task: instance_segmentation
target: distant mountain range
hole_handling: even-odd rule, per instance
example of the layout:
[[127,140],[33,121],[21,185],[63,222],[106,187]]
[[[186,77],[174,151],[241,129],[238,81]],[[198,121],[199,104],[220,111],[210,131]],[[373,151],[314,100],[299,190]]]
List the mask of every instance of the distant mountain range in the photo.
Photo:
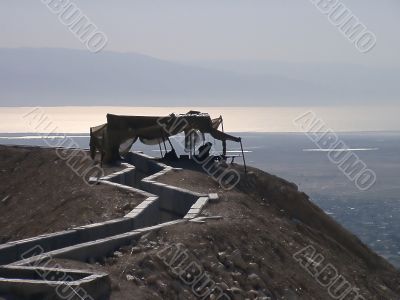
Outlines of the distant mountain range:
[[35,49],[29,48],[8,49],[4,48],[0,50],[0,106],[112,105],[145,106],[274,106],[282,105],[287,106],[321,105],[383,103],[396,104],[400,92],[400,73],[398,69],[383,69],[353,65],[313,64],[297,64],[256,61],[172,62],[134,53],[103,52],[96,54],[83,50],[44,48]]

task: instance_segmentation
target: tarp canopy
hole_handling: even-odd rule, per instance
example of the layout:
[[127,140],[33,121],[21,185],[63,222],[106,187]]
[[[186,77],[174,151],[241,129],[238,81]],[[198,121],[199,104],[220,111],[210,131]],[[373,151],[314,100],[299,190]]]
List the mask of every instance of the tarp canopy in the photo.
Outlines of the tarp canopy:
[[90,146],[92,158],[94,158],[97,151],[101,152],[103,161],[108,162],[115,160],[120,159],[120,155],[127,153],[133,144],[138,139],[145,144],[152,145],[161,143],[171,136],[184,132],[187,142],[194,132],[203,135],[207,133],[216,139],[226,142],[227,140],[240,142],[240,138],[230,135],[218,130],[218,128],[222,122],[222,117],[212,119],[208,114],[195,111],[191,111],[186,114],[171,114],[167,116],[123,116],[107,114],[107,123],[90,129]]

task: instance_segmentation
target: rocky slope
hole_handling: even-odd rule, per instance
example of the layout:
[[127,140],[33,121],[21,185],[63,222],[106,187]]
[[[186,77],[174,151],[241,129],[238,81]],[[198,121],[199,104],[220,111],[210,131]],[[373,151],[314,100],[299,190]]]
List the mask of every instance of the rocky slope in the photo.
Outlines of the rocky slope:
[[[109,273],[112,281],[112,299],[203,299],[304,299],[378,299],[400,300],[400,273],[384,260],[371,251],[356,237],[340,226],[309,200],[307,195],[298,191],[295,185],[284,180],[253,168],[245,175],[241,167],[236,166],[242,178],[238,186],[230,191],[225,191],[209,176],[199,170],[179,170],[161,177],[159,181],[206,193],[216,192],[221,196],[218,202],[209,204],[203,214],[212,218],[197,222],[189,222],[164,228],[146,235],[137,243],[119,250],[114,255],[94,264],[85,264],[69,261],[60,261],[63,266],[85,268]],[[210,293],[212,288],[219,293]]]
[[[143,196],[130,193],[108,186],[90,186],[67,165],[67,160],[62,159],[57,154],[55,150],[29,147],[20,147],[0,146],[0,243],[32,237],[42,234],[60,231],[76,226],[89,224],[121,217],[142,201]],[[67,151],[67,155],[77,155],[72,151]]]
[[[299,191],[294,184],[254,168],[245,174],[241,166],[233,166],[241,175],[240,183],[233,189],[228,191],[221,188],[217,182],[195,165],[188,165],[183,169],[170,172],[158,179],[162,182],[204,193],[219,193],[219,200],[208,204],[202,214],[206,218],[167,227],[148,233],[135,242],[96,262],[86,263],[64,260],[54,260],[62,266],[109,273],[112,285],[111,299],[283,299],[342,299],[346,300],[381,299],[400,300],[400,273],[382,258],[375,254],[356,237],[338,224],[310,201],[307,195]],[[1,184],[0,221],[0,233],[4,241],[17,239],[60,230],[73,226],[118,217],[142,200],[138,197],[100,185],[89,187],[51,150],[0,146],[0,180]]]

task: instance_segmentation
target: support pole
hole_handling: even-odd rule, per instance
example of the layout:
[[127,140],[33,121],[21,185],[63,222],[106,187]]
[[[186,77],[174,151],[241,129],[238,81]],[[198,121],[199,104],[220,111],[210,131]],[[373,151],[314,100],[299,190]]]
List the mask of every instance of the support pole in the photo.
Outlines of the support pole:
[[190,131],[189,140],[190,138],[190,159],[194,158],[193,157],[192,150],[192,136],[193,132],[191,131]]
[[101,168],[103,168],[103,162],[105,154],[104,155],[105,149],[104,151],[105,145],[105,131],[103,131],[102,135],[101,150],[100,149],[101,155]]
[[245,158],[243,148],[242,141],[240,137],[240,143],[242,155],[244,166],[245,173],[247,173],[247,170]]
[[226,158],[227,152],[227,145],[226,140],[224,140],[222,141],[223,155],[224,159]]
[[[224,140],[222,141],[223,155],[224,159],[226,159],[227,151],[227,147],[226,140]],[[222,132],[224,132],[224,124],[222,116],[220,115],[221,120]]]
[[163,137],[163,141],[165,152],[166,154],[167,152],[167,148],[166,147],[165,140]]
[[159,144],[159,148],[161,156],[162,159],[163,157],[163,155],[161,145],[161,141]]
[[174,150],[174,148],[172,143],[169,138],[168,136],[167,139],[170,145],[172,150]]

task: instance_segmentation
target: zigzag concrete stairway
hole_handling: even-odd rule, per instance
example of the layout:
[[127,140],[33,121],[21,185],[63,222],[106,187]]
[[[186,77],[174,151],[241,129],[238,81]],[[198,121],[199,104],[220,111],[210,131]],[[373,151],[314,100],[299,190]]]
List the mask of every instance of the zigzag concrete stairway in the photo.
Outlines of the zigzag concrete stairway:
[[216,194],[206,195],[157,182],[156,178],[172,170],[172,167],[156,162],[153,158],[137,153],[129,153],[125,158],[123,170],[101,178],[94,178],[98,184],[106,184],[145,195],[146,199],[124,217],[100,223],[77,227],[70,230],[49,234],[41,235],[33,238],[7,243],[0,246],[0,294],[10,294],[29,299],[107,299],[110,294],[110,286],[108,274],[95,274],[81,271],[50,268],[42,267],[45,262],[54,258],[68,259],[82,261],[94,261],[110,255],[116,250],[137,240],[145,233],[149,231],[181,222],[185,222],[197,216],[210,198],[218,198]]

